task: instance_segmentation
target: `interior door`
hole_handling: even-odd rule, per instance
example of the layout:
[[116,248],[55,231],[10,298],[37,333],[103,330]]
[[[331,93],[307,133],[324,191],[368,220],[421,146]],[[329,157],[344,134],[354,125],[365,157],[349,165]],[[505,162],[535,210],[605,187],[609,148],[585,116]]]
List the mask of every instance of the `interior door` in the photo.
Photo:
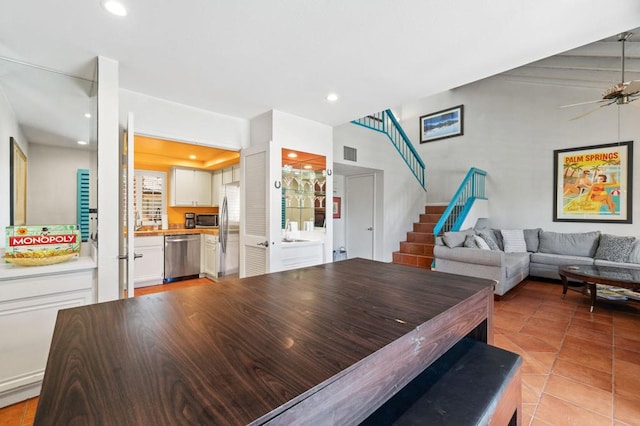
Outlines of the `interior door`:
[[374,186],[375,182],[373,174],[346,177],[346,223],[347,245],[347,254],[349,258],[359,257],[367,259],[373,259],[374,235]]
[[[273,205],[273,192],[270,187],[274,184],[270,175],[273,168],[271,164],[270,152],[273,148],[269,142],[263,145],[248,148],[241,151],[241,170],[242,176],[241,185],[240,267],[239,274],[240,278],[263,274],[271,271],[271,266],[278,254],[278,250],[272,250],[272,246],[276,241],[270,233],[274,233],[272,221],[278,222],[279,217],[274,218]],[[276,231],[280,231],[279,225]]]
[[120,215],[120,225],[119,229],[123,230],[119,236],[120,258],[119,277],[119,290],[120,298],[127,297],[134,297],[134,239],[135,224],[134,215],[134,182],[134,117],[133,113],[128,113],[127,127],[122,148],[120,177],[121,181],[120,188],[120,198],[121,202]]

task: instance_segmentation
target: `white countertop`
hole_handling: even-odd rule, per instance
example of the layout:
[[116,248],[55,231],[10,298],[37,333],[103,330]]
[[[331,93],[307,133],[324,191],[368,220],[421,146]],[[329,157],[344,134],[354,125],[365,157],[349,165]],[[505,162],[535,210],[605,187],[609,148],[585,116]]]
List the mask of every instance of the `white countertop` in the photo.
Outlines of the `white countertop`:
[[58,274],[82,270],[95,269],[97,264],[94,253],[95,249],[91,246],[83,244],[80,256],[58,264],[41,266],[20,266],[5,262],[1,259],[4,254],[4,250],[0,248],[0,281],[4,281],[19,278],[31,277],[36,276]]

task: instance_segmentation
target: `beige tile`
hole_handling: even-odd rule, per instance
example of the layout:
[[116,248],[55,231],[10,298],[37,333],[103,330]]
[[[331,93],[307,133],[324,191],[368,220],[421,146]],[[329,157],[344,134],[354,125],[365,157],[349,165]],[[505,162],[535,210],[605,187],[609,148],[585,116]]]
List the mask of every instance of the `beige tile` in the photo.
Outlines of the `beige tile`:
[[576,406],[595,411],[599,414],[612,418],[613,412],[613,397],[611,393],[558,375],[551,374],[544,389],[544,393],[571,403]]
[[614,402],[614,419],[619,422],[622,422],[629,425],[636,425],[640,424],[640,399],[633,399],[620,396],[616,396]]
[[592,411],[590,411],[548,394],[545,391],[535,412],[534,421],[541,421],[547,423],[532,423],[535,424],[547,424],[555,426],[611,426],[612,422],[611,417],[604,416]]
[[554,365],[552,372],[553,374],[574,380],[610,393],[613,391],[612,374],[591,368],[582,364],[559,358]]
[[544,375],[522,374],[522,404],[536,404],[541,396],[544,386],[548,378],[548,375]]
[[616,396],[623,396],[629,398],[636,399],[640,394],[640,364],[632,363],[620,360],[616,360],[615,364],[614,379],[614,391]]

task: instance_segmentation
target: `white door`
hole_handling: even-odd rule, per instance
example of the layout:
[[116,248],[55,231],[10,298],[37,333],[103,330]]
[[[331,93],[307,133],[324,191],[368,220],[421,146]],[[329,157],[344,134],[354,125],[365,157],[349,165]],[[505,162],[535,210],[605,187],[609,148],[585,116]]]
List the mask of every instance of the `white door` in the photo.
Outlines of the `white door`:
[[346,176],[346,216],[347,254],[349,258],[361,257],[367,259],[373,259],[374,233],[374,186],[375,182],[373,173],[368,175],[350,176]]
[[[241,187],[240,266],[239,277],[245,277],[263,274],[273,271],[271,265],[278,262],[280,238],[280,217],[274,209],[280,206],[279,201],[281,197],[279,168],[277,166],[280,160],[280,154],[277,160],[271,158],[270,152],[279,151],[273,148],[269,142],[261,146],[251,147],[241,151]],[[277,245],[278,249],[274,250],[272,246]],[[275,170],[278,174],[273,176]]]
[[119,234],[120,259],[119,266],[119,294],[120,298],[127,297],[134,297],[134,233],[135,229],[134,210],[134,124],[134,118],[133,113],[129,113],[128,117],[126,135],[123,142],[123,148],[120,178],[121,179],[120,190],[121,209],[120,210],[120,229],[124,231]]

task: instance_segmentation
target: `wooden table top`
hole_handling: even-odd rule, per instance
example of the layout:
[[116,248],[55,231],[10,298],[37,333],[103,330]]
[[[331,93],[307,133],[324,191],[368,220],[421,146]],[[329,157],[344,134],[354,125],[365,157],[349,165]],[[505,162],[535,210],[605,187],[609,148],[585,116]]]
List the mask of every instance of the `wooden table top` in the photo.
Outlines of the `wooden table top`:
[[[492,281],[429,271],[422,269],[358,259],[242,279],[235,283],[221,283],[62,310],[58,315],[35,421],[35,425],[54,424],[249,424],[272,420],[290,408],[337,382],[382,349],[404,336],[410,336],[411,353],[420,354],[419,362],[427,365],[479,324],[490,322],[493,299]],[[473,307],[467,315],[455,314],[466,301],[473,301]],[[426,341],[416,333],[425,333],[426,323],[434,325]]]

